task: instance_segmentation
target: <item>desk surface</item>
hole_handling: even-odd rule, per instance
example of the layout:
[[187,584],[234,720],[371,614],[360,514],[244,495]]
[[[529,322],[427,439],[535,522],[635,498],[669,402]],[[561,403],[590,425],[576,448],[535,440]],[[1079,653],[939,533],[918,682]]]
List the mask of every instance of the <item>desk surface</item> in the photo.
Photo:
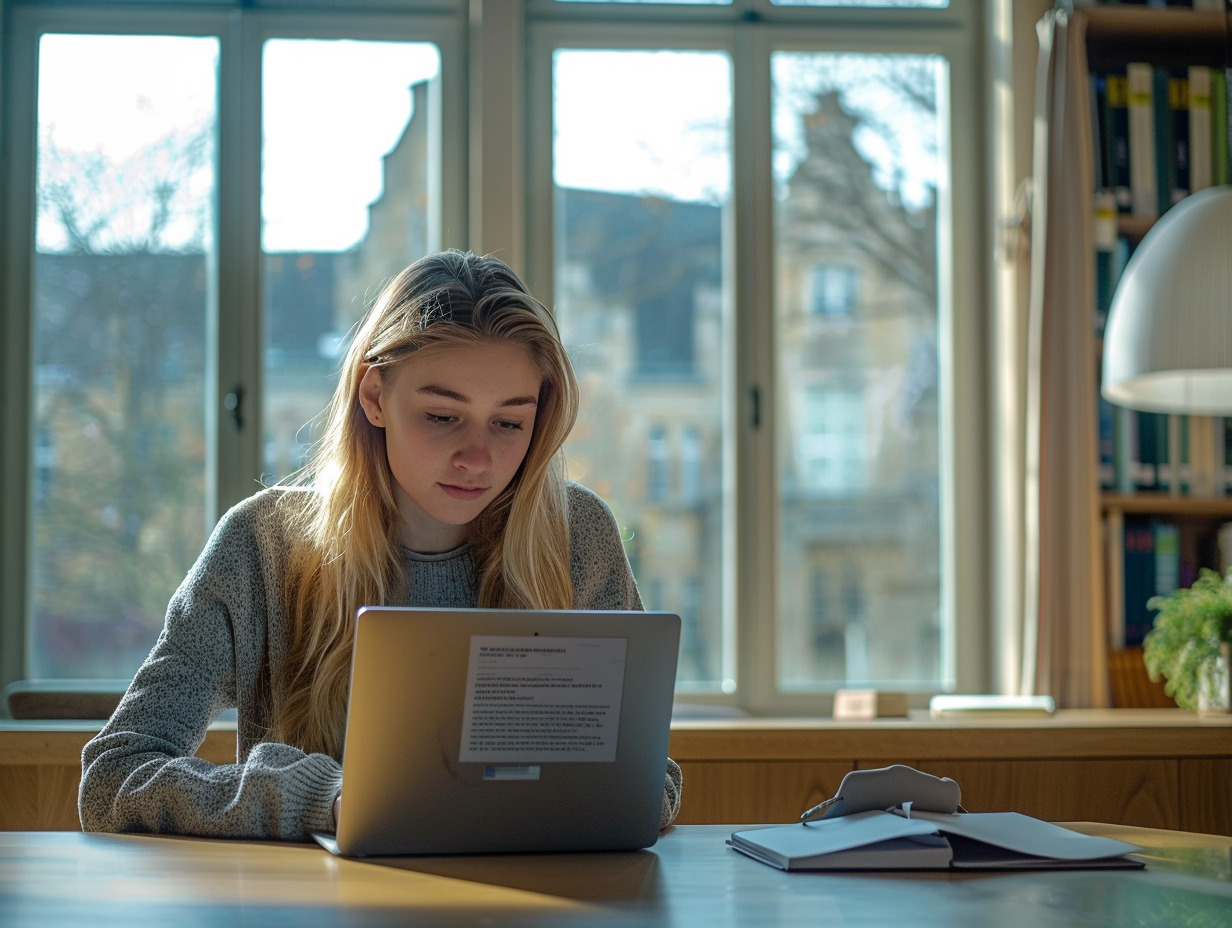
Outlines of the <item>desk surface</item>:
[[316,846],[56,832],[0,832],[0,924],[13,928],[71,925],[297,925],[462,925],[504,926],[578,924],[742,926],[776,924],[959,926],[1232,925],[1232,839],[1122,826],[1074,824],[1075,830],[1118,837],[1146,847],[1144,871],[1019,872],[990,874],[783,873],[726,849],[725,837],[739,825],[679,826],[649,850],[633,853],[386,859],[362,862],[333,858]]

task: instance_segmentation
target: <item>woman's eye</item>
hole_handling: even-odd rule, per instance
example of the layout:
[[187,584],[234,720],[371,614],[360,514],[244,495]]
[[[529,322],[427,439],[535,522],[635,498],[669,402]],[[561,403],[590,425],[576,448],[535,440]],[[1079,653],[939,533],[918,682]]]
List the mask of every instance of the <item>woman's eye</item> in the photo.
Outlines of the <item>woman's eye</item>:
[[498,430],[513,431],[522,430],[523,427],[521,423],[504,420],[499,420],[495,423]]
[[428,413],[424,416],[429,423],[438,424],[449,424],[456,421],[456,417],[445,415],[439,415]]

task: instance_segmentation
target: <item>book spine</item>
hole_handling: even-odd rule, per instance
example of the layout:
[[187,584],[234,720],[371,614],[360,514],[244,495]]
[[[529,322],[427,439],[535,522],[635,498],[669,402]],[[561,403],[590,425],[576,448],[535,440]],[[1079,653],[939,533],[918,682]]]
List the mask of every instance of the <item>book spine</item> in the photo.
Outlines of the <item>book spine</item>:
[[1191,66],[1188,71],[1190,187],[1193,192],[1206,188],[1212,184],[1212,118],[1211,75],[1210,68]]
[[[1120,493],[1132,493],[1140,479],[1142,467],[1140,459],[1138,428],[1138,412],[1118,405],[1115,409],[1114,432],[1114,489]],[[1132,248],[1127,238],[1119,236],[1116,240],[1111,275],[1111,291],[1108,295],[1109,306],[1114,291],[1132,252]],[[1154,484],[1153,477],[1150,482]]]
[[1212,146],[1212,183],[1218,185],[1229,184],[1228,110],[1227,83],[1225,73],[1218,69],[1210,69],[1211,80]]
[[1168,445],[1166,414],[1146,412],[1136,412],[1137,439],[1135,448],[1136,453],[1132,466],[1134,490],[1149,492],[1166,489],[1167,443]]
[[1120,275],[1118,248],[1117,206],[1114,194],[1108,189],[1096,191],[1093,227],[1093,234],[1095,249],[1095,299],[1094,332],[1096,339],[1102,339],[1116,285]]
[[1153,540],[1155,562],[1154,567],[1154,583],[1152,595],[1166,596],[1176,591],[1181,586],[1180,565],[1180,535],[1178,526],[1172,523],[1156,519],[1152,524]]
[[1232,495],[1232,418],[1225,417],[1223,421],[1224,425],[1223,437],[1224,445],[1224,492]]
[[1111,490],[1117,487],[1116,448],[1116,407],[1102,396],[1097,396],[1099,465],[1098,470],[1099,482],[1101,490]]
[[1151,628],[1151,618],[1145,602],[1153,595],[1155,584],[1154,532],[1151,525],[1141,520],[1127,521],[1124,530],[1124,604],[1125,612],[1124,637],[1126,646],[1140,646],[1146,633]]
[[1189,126],[1190,117],[1189,86],[1187,72],[1175,71],[1169,75],[1167,84],[1171,116],[1171,155],[1172,167],[1170,171],[1172,185],[1169,205],[1174,205],[1191,193],[1190,135]]
[[1140,467],[1138,447],[1137,417],[1134,411],[1124,407],[1117,407],[1114,425],[1115,454],[1114,471],[1114,489],[1119,493],[1130,493],[1135,490]]
[[1093,186],[1096,193],[1111,188],[1112,171],[1111,154],[1106,143],[1109,136],[1105,123],[1107,119],[1107,84],[1105,75],[1091,74],[1088,79],[1089,105],[1091,115],[1092,143],[1094,171]]
[[1225,421],[1219,417],[1192,415],[1186,417],[1188,421],[1188,481],[1190,494],[1200,496],[1210,496],[1223,495],[1225,491]]
[[1114,650],[1125,648],[1125,523],[1123,511],[1114,508],[1109,510],[1104,521],[1104,540],[1108,569],[1105,585],[1107,600],[1109,647]]
[[1174,414],[1169,417],[1169,458],[1172,465],[1170,476],[1170,488],[1184,494],[1192,493],[1193,472],[1190,439],[1190,417],[1186,414]]
[[1159,215],[1158,184],[1156,169],[1156,125],[1154,103],[1154,67],[1141,62],[1132,62],[1127,65],[1129,152],[1130,184],[1133,215],[1140,218],[1153,218]]
[[1130,182],[1130,155],[1128,95],[1128,82],[1126,72],[1121,70],[1108,73],[1105,77],[1107,118],[1104,123],[1108,134],[1104,142],[1109,152],[1110,181],[1119,213],[1128,214],[1132,211],[1132,196]]
[[1170,92],[1170,77],[1168,71],[1161,67],[1151,67],[1151,96],[1154,125],[1156,214],[1163,215],[1172,205],[1173,190],[1176,184],[1174,118]]

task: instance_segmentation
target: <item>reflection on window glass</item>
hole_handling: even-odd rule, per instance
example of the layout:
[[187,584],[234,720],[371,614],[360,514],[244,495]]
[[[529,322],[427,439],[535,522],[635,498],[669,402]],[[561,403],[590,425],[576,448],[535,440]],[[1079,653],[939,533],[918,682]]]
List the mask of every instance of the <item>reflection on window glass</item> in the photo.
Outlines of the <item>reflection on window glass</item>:
[[648,501],[661,502],[668,498],[669,488],[669,472],[671,451],[666,432],[662,426],[652,426],[647,439],[646,459],[647,473],[647,489],[646,496]]
[[33,283],[34,469],[31,504],[33,597],[28,643],[28,673],[35,678],[131,676],[152,645],[163,622],[167,601],[202,547],[205,534],[205,381],[208,268],[213,264],[218,43],[214,38],[48,34],[39,45],[36,248]]
[[936,688],[944,668],[940,577],[941,525],[938,382],[939,316],[937,278],[938,190],[948,171],[941,106],[947,92],[945,62],[931,56],[777,53],[772,57],[775,206],[775,251],[779,513],[777,658],[780,689],[809,692],[856,685]]
[[859,385],[827,385],[808,385],[801,391],[802,411],[796,448],[799,458],[796,467],[802,485],[809,493],[836,495],[861,493],[866,489],[870,460],[866,441],[867,435],[866,391]]
[[731,690],[733,656],[725,645],[729,627],[723,581],[730,506],[725,487],[726,444],[731,433],[728,305],[723,272],[723,213],[730,200],[730,58],[717,52],[559,50],[554,56],[555,300],[557,314],[582,387],[582,411],[566,448],[570,475],[608,500],[627,537],[629,555],[647,607],[676,611],[684,617],[678,685],[681,690]]
[[439,51],[427,43],[278,39],[266,41],[263,54],[262,215],[264,351],[264,466],[266,479],[282,478],[303,465],[314,437],[311,424],[331,397],[348,332],[384,281],[417,258],[438,249],[436,167],[431,163],[437,149]]
[[821,315],[834,316],[845,315],[852,311],[857,304],[857,292],[858,270],[850,265],[836,264],[823,264],[814,267],[812,271],[812,284],[810,304],[812,313]]

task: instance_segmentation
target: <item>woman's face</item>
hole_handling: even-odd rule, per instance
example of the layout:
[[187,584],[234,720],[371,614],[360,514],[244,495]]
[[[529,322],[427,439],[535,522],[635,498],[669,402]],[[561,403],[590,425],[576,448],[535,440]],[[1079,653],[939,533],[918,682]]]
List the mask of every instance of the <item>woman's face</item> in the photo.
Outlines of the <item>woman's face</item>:
[[533,432],[542,377],[526,347],[508,343],[485,344],[428,349],[380,372],[371,366],[363,375],[358,395],[369,423],[385,430],[388,461],[395,483],[395,493],[403,522],[400,543],[421,554],[448,551],[466,539],[466,526],[505,489],[524,460]]

